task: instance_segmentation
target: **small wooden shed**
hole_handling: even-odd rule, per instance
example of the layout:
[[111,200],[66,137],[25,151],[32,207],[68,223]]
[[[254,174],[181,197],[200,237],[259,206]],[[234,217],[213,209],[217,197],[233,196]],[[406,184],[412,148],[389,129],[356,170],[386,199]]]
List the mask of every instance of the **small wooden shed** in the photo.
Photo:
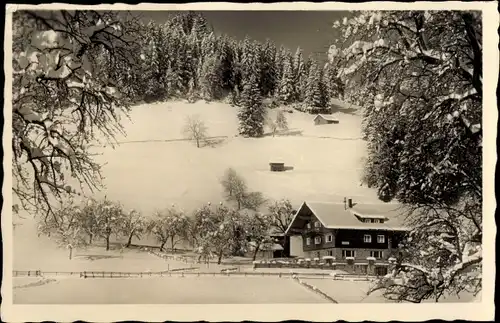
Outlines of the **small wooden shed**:
[[280,162],[276,161],[277,162],[271,162],[269,163],[270,167],[270,171],[276,172],[279,171],[284,171],[285,169],[285,167],[284,162]]
[[339,122],[340,121],[336,118],[330,115],[328,115],[318,114],[313,120],[315,125],[328,124],[338,124]]

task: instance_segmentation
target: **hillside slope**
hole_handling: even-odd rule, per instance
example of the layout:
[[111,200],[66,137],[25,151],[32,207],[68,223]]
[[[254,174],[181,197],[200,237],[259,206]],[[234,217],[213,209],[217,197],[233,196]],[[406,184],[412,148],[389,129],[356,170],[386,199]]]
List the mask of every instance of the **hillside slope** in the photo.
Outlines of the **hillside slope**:
[[[359,181],[363,158],[365,154],[365,144],[360,138],[361,117],[350,114],[338,114],[340,124],[314,126],[312,115],[296,112],[286,114],[290,128],[289,135],[267,136],[257,139],[237,137],[237,108],[221,103],[202,103],[190,104],[179,102],[135,106],[128,121],[123,122],[128,135],[116,139],[122,143],[115,148],[103,147],[95,151],[103,154],[95,157],[104,164],[103,170],[105,189],[96,195],[122,202],[128,208],[134,208],[149,216],[154,210],[175,204],[189,212],[208,202],[216,203],[225,200],[219,180],[227,167],[232,167],[246,179],[251,190],[260,191],[269,199],[289,198],[296,206],[305,200],[342,201],[345,195],[356,200],[371,202],[376,201],[376,195],[372,190],[361,186]],[[197,148],[194,143],[182,140],[182,129],[187,116],[196,114],[206,121],[210,136],[225,136],[222,141],[211,146]],[[15,232],[15,257],[35,253],[41,256],[52,242],[39,243],[33,220],[21,220],[25,225],[18,227]],[[280,159],[293,170],[278,173],[269,171],[269,161]],[[59,255],[67,257],[66,250],[53,251]],[[143,243],[156,243],[151,239],[145,239]],[[276,114],[275,110],[271,110],[270,115]]]

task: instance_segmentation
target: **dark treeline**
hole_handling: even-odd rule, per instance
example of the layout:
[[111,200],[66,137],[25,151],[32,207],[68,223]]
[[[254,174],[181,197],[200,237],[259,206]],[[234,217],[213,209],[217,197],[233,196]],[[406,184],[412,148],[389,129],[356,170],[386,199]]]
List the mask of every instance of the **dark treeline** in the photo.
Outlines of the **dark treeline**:
[[247,38],[243,40],[236,40],[225,35],[216,35],[210,27],[202,14],[194,12],[184,12],[176,15],[163,24],[150,22],[141,26],[140,35],[141,49],[138,53],[140,65],[135,69],[125,68],[120,72],[121,86],[133,103],[158,101],[175,98],[187,99],[191,102],[201,99],[209,101],[230,98],[233,105],[240,105],[241,101],[258,102],[264,98],[273,98],[273,102],[284,104],[302,103],[306,106],[320,109],[326,107],[330,97],[341,98],[343,95],[343,86],[337,76],[337,72],[331,64],[322,65],[312,57],[304,58],[300,46],[294,53],[282,46],[278,48],[272,41],[268,40],[264,43]]

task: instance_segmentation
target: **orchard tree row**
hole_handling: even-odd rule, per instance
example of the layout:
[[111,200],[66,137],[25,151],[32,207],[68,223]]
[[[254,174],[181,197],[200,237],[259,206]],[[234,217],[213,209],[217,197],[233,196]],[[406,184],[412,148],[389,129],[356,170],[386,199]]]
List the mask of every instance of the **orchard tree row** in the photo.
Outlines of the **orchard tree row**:
[[167,244],[174,250],[176,245],[181,242],[190,244],[199,255],[199,260],[207,260],[215,256],[220,264],[223,257],[238,255],[245,255],[251,252],[254,260],[260,250],[265,249],[276,243],[284,243],[284,241],[274,241],[273,233],[284,234],[291,220],[294,212],[290,201],[283,199],[269,204],[263,213],[262,208],[267,202],[260,192],[253,192],[249,190],[244,179],[232,169],[228,169],[221,180],[227,201],[214,207],[210,203],[199,208],[189,215],[175,206],[154,212],[151,216],[145,216],[135,210],[126,211],[120,203],[106,199],[98,200],[91,198],[77,204],[72,201],[57,209],[53,217],[39,221],[38,232],[56,241],[60,246],[68,248],[70,260],[74,248],[84,248],[94,244],[97,240],[104,241],[106,250],[110,250],[111,240],[125,241],[121,247],[130,248],[134,238],[139,240],[146,235],[153,236],[158,243],[160,251],[164,251]]

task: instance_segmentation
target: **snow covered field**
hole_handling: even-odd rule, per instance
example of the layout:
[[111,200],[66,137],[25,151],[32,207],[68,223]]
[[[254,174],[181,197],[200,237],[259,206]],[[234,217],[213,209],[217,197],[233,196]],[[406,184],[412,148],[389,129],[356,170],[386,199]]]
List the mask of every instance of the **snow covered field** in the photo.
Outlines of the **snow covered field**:
[[[360,186],[359,179],[366,144],[360,138],[361,119],[358,115],[338,114],[339,124],[314,126],[312,115],[296,112],[287,115],[290,131],[302,134],[254,139],[237,137],[237,109],[223,103],[199,103],[169,102],[134,107],[129,120],[123,120],[128,137],[118,137],[117,141],[126,142],[113,149],[107,146],[96,150],[103,154],[95,158],[106,164],[103,168],[105,190],[96,194],[122,202],[127,207],[136,209],[148,217],[155,209],[167,207],[174,203],[189,212],[207,202],[216,203],[223,200],[220,178],[228,167],[232,167],[246,179],[251,190],[262,191],[268,199],[288,198],[297,206],[305,200],[342,201],[345,195],[368,202],[377,201],[373,190]],[[225,140],[217,145],[200,148],[188,141],[156,141],[182,138],[182,128],[187,115],[198,115],[206,122],[211,136],[228,136]],[[33,221],[15,219],[20,223],[24,223],[31,233],[25,234],[23,226],[17,226],[15,237],[15,253],[19,258],[24,254],[45,253],[66,255],[66,250],[54,251],[51,243],[47,244],[36,238]],[[270,172],[268,162],[279,157],[294,170],[278,173]],[[156,245],[156,240],[145,238],[140,243]],[[326,136],[343,139],[322,138]],[[40,259],[51,259],[51,255]]]
[[[124,123],[128,135],[117,139],[121,144],[115,148],[101,147],[95,151],[103,154],[96,159],[106,164],[103,169],[105,190],[97,194],[121,202],[128,208],[134,208],[148,217],[157,208],[169,207],[173,203],[189,212],[207,202],[216,203],[223,200],[220,178],[228,167],[232,167],[246,179],[251,190],[260,191],[269,199],[289,198],[296,206],[305,200],[343,201],[344,195],[368,202],[376,201],[375,191],[360,186],[359,180],[366,144],[360,139],[361,117],[350,114],[338,114],[339,124],[315,126],[312,120],[314,116],[298,112],[286,113],[290,130],[288,135],[255,139],[237,137],[237,108],[221,103],[197,103],[169,102],[137,106],[131,112],[131,120]],[[259,278],[201,278],[184,278],[137,280],[64,280],[36,287],[15,290],[15,302],[89,303],[124,302],[182,303],[187,302],[241,302],[320,302],[324,300],[293,281],[271,277]],[[45,237],[37,238],[35,221],[15,219],[17,225],[14,232],[14,270],[73,271],[159,271],[190,266],[175,260],[166,261],[155,256],[132,250],[106,252],[103,247],[86,250],[75,250],[73,260],[68,260],[68,250],[56,248],[55,244]],[[210,136],[224,136],[223,141],[198,149],[193,142],[181,140],[184,121],[188,115],[198,115],[206,122]],[[268,163],[278,157],[294,170],[278,173],[270,173]],[[157,245],[152,238],[144,238],[139,243]],[[219,270],[223,267],[210,265],[210,270]],[[128,294],[128,290],[135,290],[135,294]]]
[[276,303],[327,303],[325,299],[313,292],[308,290],[291,279],[269,277],[186,277],[182,278],[174,277],[164,277],[162,278],[122,279],[80,279],[72,278],[62,279],[39,286],[14,289],[13,296],[14,303],[33,304],[226,304],[249,303],[253,304]]
[[[361,186],[359,181],[366,144],[361,140],[361,118],[357,115],[339,114],[340,124],[314,126],[312,115],[296,112],[287,115],[291,135],[255,139],[237,137],[237,108],[221,103],[202,103],[190,104],[179,102],[168,103],[137,106],[131,113],[131,122],[126,122],[127,136],[118,140],[125,143],[115,149],[103,148],[99,160],[106,163],[104,174],[108,198],[116,199],[147,214],[158,208],[169,206],[173,203],[189,211],[209,201],[216,202],[223,200],[219,179],[228,167],[232,167],[247,180],[250,189],[261,191],[270,199],[288,198],[297,205],[307,199],[334,201],[340,202],[346,196],[367,201],[377,201],[373,190]],[[198,115],[205,121],[211,136],[228,136],[225,140],[213,146],[199,148],[189,141],[175,141],[159,142],[159,140],[169,140],[182,138],[181,130],[188,115]],[[279,158],[294,169],[280,173],[270,172],[268,162]],[[152,142],[134,143],[147,140]]]
[[[336,300],[340,303],[388,303],[392,302],[384,298],[379,291],[377,291],[367,296],[367,291],[369,290],[372,283],[367,281],[347,281],[323,279],[312,279],[304,278],[306,279],[301,279],[311,285],[315,286]],[[480,301],[480,296],[476,297],[469,293],[462,293],[459,298],[455,295],[450,295],[444,298],[439,302],[469,302]],[[427,300],[423,302],[432,302],[435,300]]]

